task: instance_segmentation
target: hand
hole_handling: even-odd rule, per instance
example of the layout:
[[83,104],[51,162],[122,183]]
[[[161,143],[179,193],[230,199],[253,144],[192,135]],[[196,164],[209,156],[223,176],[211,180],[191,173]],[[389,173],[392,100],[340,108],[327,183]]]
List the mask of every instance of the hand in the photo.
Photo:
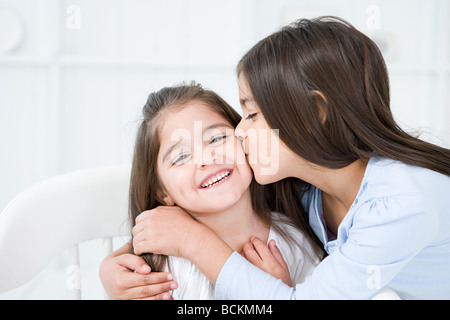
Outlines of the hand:
[[182,257],[187,259],[194,263],[205,276],[214,284],[216,281],[221,269],[233,251],[230,247],[209,228],[196,221],[186,212],[178,207],[162,206],[142,213],[136,218],[136,226],[132,229],[134,253],[138,255],[149,252],[159,254]]
[[291,287],[293,286],[289,271],[287,266],[278,248],[277,248],[274,240],[271,240],[267,247],[259,238],[253,237],[250,241],[244,244],[243,249],[243,253],[245,258],[260,269],[281,280],[286,284]]
[[134,253],[138,255],[145,253],[152,253],[168,255],[188,258],[188,244],[192,243],[198,232],[194,231],[200,226],[205,227],[197,222],[186,212],[180,208],[175,206],[161,206],[154,209],[143,212],[136,219],[136,225],[132,228]]
[[178,287],[177,283],[173,281],[173,277],[171,273],[163,272],[151,272],[150,268],[143,259],[127,252],[124,246],[107,257],[102,261],[99,272],[102,283],[108,295],[113,299],[121,300],[138,299],[161,300],[168,300],[172,298],[169,293],[170,290],[174,290]]

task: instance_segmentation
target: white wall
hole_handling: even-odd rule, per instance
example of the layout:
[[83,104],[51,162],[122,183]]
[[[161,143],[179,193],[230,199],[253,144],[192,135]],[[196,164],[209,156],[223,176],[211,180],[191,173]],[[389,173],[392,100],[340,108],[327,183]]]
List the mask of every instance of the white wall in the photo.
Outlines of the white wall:
[[[321,15],[338,15],[348,20],[379,43],[383,49],[391,76],[392,108],[397,118],[405,128],[417,128],[425,131],[425,138],[446,146],[450,146],[450,2],[446,0],[226,0],[0,0],[0,210],[16,195],[28,186],[51,176],[79,169],[130,162],[137,119],[149,93],[163,86],[191,80],[196,80],[219,93],[240,111],[235,73],[235,66],[242,55],[256,42],[285,24],[299,18]],[[0,297],[28,297],[29,293],[16,293]],[[99,260],[92,251],[85,260]],[[39,297],[54,297],[51,290]],[[100,297],[94,289],[88,298]],[[97,264],[93,264],[92,268],[95,279]]]

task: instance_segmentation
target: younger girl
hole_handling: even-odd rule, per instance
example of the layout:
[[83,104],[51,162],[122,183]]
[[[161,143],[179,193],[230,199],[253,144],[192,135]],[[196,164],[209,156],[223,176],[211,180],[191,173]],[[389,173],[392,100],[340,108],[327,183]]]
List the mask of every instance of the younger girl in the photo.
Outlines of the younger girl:
[[[141,213],[159,206],[174,206],[174,210],[181,206],[192,217],[213,231],[234,250],[240,253],[244,251],[243,245],[253,237],[258,237],[266,243],[273,238],[286,261],[290,274],[282,279],[286,284],[301,283],[319,261],[320,250],[310,232],[301,233],[298,228],[305,227],[299,221],[295,224],[289,221],[286,216],[272,212],[269,206],[270,194],[268,190],[252,181],[253,176],[242,149],[234,135],[234,128],[240,120],[240,116],[223,100],[214,92],[202,89],[200,85],[193,84],[166,88],[151,94],[143,110],[144,119],[138,130],[131,175],[129,201],[131,222],[138,222],[146,215]],[[142,254],[153,271],[171,271],[179,288],[173,292],[173,299],[213,299],[214,287],[208,279],[187,259],[151,254]],[[133,234],[140,233],[146,225],[141,223],[133,227]],[[173,232],[185,233],[184,227]],[[142,240],[136,237],[133,241],[138,242]]]

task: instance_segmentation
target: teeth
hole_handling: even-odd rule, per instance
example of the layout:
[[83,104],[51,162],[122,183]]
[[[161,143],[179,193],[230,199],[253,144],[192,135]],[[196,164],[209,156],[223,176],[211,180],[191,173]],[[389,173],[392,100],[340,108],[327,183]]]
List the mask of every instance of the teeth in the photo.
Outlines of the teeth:
[[230,175],[230,173],[232,172],[228,171],[223,172],[225,173],[219,174],[211,178],[205,183],[201,185],[203,188],[207,188],[215,185]]

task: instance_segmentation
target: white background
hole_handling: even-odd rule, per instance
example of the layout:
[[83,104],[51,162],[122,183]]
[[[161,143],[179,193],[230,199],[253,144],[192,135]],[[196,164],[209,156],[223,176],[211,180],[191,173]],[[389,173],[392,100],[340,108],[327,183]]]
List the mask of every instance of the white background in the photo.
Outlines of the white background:
[[[235,67],[241,56],[259,40],[286,24],[300,18],[322,15],[336,15],[346,19],[377,42],[385,55],[391,79],[392,109],[401,126],[412,132],[424,132],[423,138],[450,147],[450,0],[171,0],[0,0],[0,210],[17,194],[27,187],[52,176],[80,169],[130,163],[137,123],[149,93],[164,86],[195,80],[216,91],[240,112]],[[0,296],[0,298],[68,298],[64,252],[46,271],[26,287]],[[103,297],[97,274],[98,265],[102,258],[97,251],[100,244],[94,241],[82,245],[82,263],[88,271],[82,278],[83,298],[95,299]]]

